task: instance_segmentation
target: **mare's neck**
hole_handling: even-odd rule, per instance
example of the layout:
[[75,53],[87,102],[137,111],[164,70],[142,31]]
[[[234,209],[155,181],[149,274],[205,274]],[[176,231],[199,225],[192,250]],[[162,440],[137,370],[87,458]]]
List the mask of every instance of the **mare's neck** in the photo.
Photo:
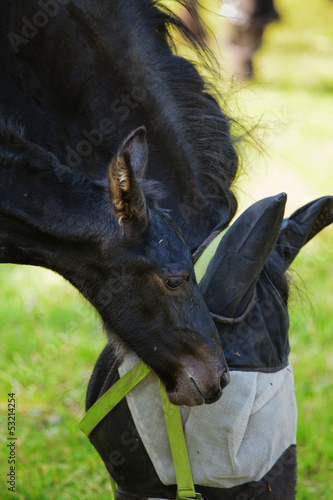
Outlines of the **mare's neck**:
[[112,234],[117,224],[111,209],[111,200],[109,211],[106,199],[107,194],[102,186],[61,166],[53,154],[23,138],[20,134],[4,123],[0,123],[0,153],[1,175],[3,180],[0,184],[0,238],[1,246],[0,261],[21,264],[40,265],[58,272],[64,275],[63,262],[63,255],[75,254],[75,249],[82,248],[83,253],[85,248],[96,245],[104,234]]
[[[203,82],[194,67],[186,61],[172,55],[163,34],[165,19],[148,0],[141,2],[116,0],[112,2],[94,1],[81,2],[74,0],[65,6],[59,6],[59,11],[44,28],[39,28],[33,36],[13,46],[13,40],[6,39],[7,48],[0,53],[10,53],[14,57],[8,58],[8,69],[1,84],[5,89],[3,104],[8,112],[19,112],[26,127],[26,135],[31,141],[41,145],[56,154],[62,163],[93,178],[105,178],[107,164],[126,135],[142,123],[147,127],[150,154],[148,176],[163,183],[166,195],[163,205],[171,211],[171,215],[185,233],[193,251],[217,225],[224,227],[235,211],[235,201],[230,191],[230,185],[236,171],[237,161],[230,141],[228,121],[212,98],[205,93]],[[11,28],[12,32],[22,34],[22,14],[31,21],[35,13],[35,2],[20,2],[16,0]]]

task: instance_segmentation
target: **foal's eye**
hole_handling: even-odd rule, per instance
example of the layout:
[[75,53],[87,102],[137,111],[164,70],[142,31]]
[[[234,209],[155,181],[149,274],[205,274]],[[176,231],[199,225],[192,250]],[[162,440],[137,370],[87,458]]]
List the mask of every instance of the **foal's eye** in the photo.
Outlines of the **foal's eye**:
[[180,278],[167,278],[165,282],[167,287],[173,290],[176,289],[177,289],[183,285],[184,285],[184,280]]

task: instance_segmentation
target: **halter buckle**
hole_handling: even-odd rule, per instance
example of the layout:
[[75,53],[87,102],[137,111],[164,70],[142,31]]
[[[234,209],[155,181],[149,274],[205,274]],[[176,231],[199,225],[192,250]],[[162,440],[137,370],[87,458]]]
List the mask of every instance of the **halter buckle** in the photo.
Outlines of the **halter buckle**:
[[195,492],[195,497],[193,498],[194,497],[189,498],[191,497],[183,497],[179,496],[179,493],[177,492],[176,500],[203,500],[203,499],[200,493]]

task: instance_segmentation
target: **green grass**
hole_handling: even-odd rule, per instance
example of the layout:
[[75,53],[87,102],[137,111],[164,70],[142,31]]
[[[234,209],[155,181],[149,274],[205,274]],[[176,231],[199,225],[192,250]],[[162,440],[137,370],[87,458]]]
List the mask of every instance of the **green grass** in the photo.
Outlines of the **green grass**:
[[[0,331],[2,341],[0,355],[0,498],[50,500],[109,498],[108,479],[101,461],[87,439],[79,432],[78,423],[83,414],[86,385],[94,363],[105,342],[100,323],[94,312],[72,288],[56,275],[40,269],[1,265],[0,270]],[[241,111],[250,124],[261,120],[259,131],[264,142],[265,155],[252,148],[245,153],[244,172],[236,182],[242,210],[256,199],[283,191],[288,193],[288,213],[312,199],[325,194],[333,194],[333,102],[332,93],[333,71],[333,4],[327,0],[294,1],[280,0],[278,4],[282,19],[281,23],[270,26],[265,35],[265,43],[256,57],[257,77],[251,84],[239,85],[230,105],[232,109]],[[291,324],[290,335],[299,414],[298,426],[299,474],[297,500],[331,500],[333,496],[333,336],[332,331],[333,289],[333,228],[328,228],[306,247],[295,261],[291,302]],[[6,493],[5,476],[7,472],[6,427],[6,393],[16,392],[17,412],[17,495]],[[220,30],[220,21],[212,23]]]
[[333,294],[333,240],[332,231],[325,238],[321,238],[309,248],[303,251],[293,267],[296,273],[294,280],[302,291],[301,295],[294,292],[290,303],[291,315],[290,337],[292,353],[290,359],[294,366],[296,393],[299,414],[297,435],[298,445],[298,463],[299,467],[298,482],[298,499],[307,500],[313,498],[327,500],[333,498],[333,438],[332,419],[333,397],[333,349],[332,326]]
[[[287,214],[314,198],[333,193],[333,122],[331,117],[333,109],[333,6],[330,2],[313,0],[307,2],[279,0],[277,4],[282,18],[282,22],[271,25],[265,33],[265,42],[255,59],[256,77],[251,83],[236,84],[237,91],[233,100],[234,109],[250,119],[250,123],[259,122],[258,135],[266,154],[261,154],[254,148],[247,149],[244,164],[244,172],[238,180],[237,188],[241,201],[241,210],[257,199],[283,191],[288,193]],[[293,265],[293,281],[290,303],[291,323],[290,327],[291,359],[294,369],[299,418],[297,435],[298,447],[298,489],[297,500],[329,500],[333,498],[333,328],[333,227],[325,230],[303,249]]]
[[103,465],[87,439],[78,429],[78,423],[84,412],[85,391],[93,365],[105,342],[101,327],[95,313],[69,284],[47,270],[1,265],[0,274],[1,301],[0,306],[0,324],[2,347],[0,352],[1,424],[0,455],[1,473],[0,498],[5,491],[3,482],[7,459],[6,450],[6,394],[14,391],[16,395],[17,415],[16,427],[18,440],[17,445],[17,496],[8,494],[8,498],[28,499],[56,499],[91,498],[95,493],[100,499],[108,498],[108,481],[103,469]]

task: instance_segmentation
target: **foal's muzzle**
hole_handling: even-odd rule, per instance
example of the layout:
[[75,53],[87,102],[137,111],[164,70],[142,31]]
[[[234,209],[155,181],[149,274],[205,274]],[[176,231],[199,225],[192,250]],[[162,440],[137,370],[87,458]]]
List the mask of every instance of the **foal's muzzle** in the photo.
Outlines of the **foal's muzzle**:
[[171,390],[167,390],[167,392],[170,402],[177,405],[182,405],[193,406],[205,404],[211,404],[215,402],[221,397],[223,389],[228,385],[230,378],[228,369],[226,363],[218,363],[213,359],[209,357],[205,360],[198,360],[189,356],[183,362],[181,371],[177,378],[176,386]]

